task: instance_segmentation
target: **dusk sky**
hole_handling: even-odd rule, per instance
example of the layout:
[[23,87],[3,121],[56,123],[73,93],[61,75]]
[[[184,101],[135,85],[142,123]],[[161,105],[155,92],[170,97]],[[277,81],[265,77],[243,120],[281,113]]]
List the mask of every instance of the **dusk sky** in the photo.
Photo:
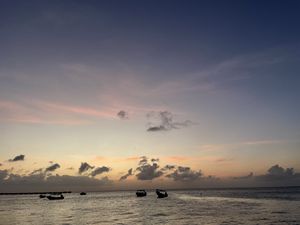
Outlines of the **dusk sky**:
[[21,1],[0,0],[0,175],[1,191],[41,189],[48,185],[74,189],[84,186],[92,190],[146,187],[194,187],[300,185],[300,1],[90,1],[70,1],[66,0],[40,1]]

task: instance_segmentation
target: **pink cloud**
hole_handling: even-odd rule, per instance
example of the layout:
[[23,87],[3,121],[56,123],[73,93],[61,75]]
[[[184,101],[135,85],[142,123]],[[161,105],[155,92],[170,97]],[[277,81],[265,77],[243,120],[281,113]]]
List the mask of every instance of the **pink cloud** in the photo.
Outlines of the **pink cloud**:
[[40,105],[43,109],[48,110],[54,109],[60,113],[64,112],[65,113],[71,113],[80,115],[84,115],[88,116],[104,118],[116,118],[116,111],[113,109],[108,109],[100,110],[95,108],[78,106],[71,105],[67,105],[59,103],[41,102]]
[[88,120],[84,119],[68,117],[63,117],[43,108],[39,107],[39,105],[35,104],[28,104],[20,103],[9,101],[0,101],[0,116],[2,122],[26,123],[35,124],[48,124],[71,125],[77,125],[88,124],[89,122]]

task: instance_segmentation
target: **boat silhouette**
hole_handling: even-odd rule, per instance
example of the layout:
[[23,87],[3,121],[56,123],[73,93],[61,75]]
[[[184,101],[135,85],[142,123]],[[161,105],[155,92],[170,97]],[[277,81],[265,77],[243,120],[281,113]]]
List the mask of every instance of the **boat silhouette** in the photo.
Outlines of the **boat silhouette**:
[[86,193],[85,192],[81,192],[80,195],[86,195]]
[[168,195],[167,191],[164,190],[156,189],[157,198],[163,198],[168,197]]
[[63,200],[64,198],[64,196],[63,195],[57,196],[51,196],[51,195],[46,197],[50,200]]
[[142,197],[147,196],[147,192],[144,190],[137,190],[136,193],[137,198],[138,197]]

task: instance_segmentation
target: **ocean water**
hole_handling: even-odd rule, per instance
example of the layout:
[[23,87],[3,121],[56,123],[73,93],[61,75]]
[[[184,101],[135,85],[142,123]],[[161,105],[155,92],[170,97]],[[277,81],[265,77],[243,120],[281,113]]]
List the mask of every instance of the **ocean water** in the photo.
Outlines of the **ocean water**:
[[65,199],[58,201],[50,201],[47,199],[41,199],[36,195],[14,195],[0,196],[0,225],[19,225],[26,224],[30,225],[65,224],[76,224],[80,225],[91,224],[160,224],[185,225],[202,224],[209,225],[216,224],[220,225],[243,224],[294,224],[292,225],[300,224],[300,188],[279,188],[265,189],[241,189],[207,190],[179,191],[169,191],[169,197],[164,199],[157,199],[155,193],[150,191],[147,197],[141,198],[137,198],[134,192],[99,192],[89,193],[85,196],[81,196],[77,193],[65,194]]

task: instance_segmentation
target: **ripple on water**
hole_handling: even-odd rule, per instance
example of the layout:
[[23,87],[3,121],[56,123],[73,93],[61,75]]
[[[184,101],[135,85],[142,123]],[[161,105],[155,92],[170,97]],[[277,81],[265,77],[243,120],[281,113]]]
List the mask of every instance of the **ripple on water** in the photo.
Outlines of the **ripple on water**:
[[161,216],[169,216],[167,214],[163,213],[158,213],[154,214],[152,214],[150,215],[156,217]]
[[93,193],[93,198],[80,198],[76,195],[69,194],[63,202],[51,202],[33,199],[20,199],[16,196],[13,201],[5,201],[5,197],[0,196],[0,201],[6,204],[0,204],[0,212],[1,222],[7,224],[70,224],[103,224],[107,225],[114,224],[167,224],[171,225],[198,224],[208,225],[223,224],[243,224],[247,225],[260,224],[300,224],[300,217],[299,213],[300,205],[300,201],[290,201],[279,199],[267,200],[263,199],[235,198],[220,196],[200,196],[197,192],[195,197],[192,192],[171,192],[169,198],[162,200],[156,198],[155,193],[144,199],[136,199],[135,196],[120,192],[112,193]]

